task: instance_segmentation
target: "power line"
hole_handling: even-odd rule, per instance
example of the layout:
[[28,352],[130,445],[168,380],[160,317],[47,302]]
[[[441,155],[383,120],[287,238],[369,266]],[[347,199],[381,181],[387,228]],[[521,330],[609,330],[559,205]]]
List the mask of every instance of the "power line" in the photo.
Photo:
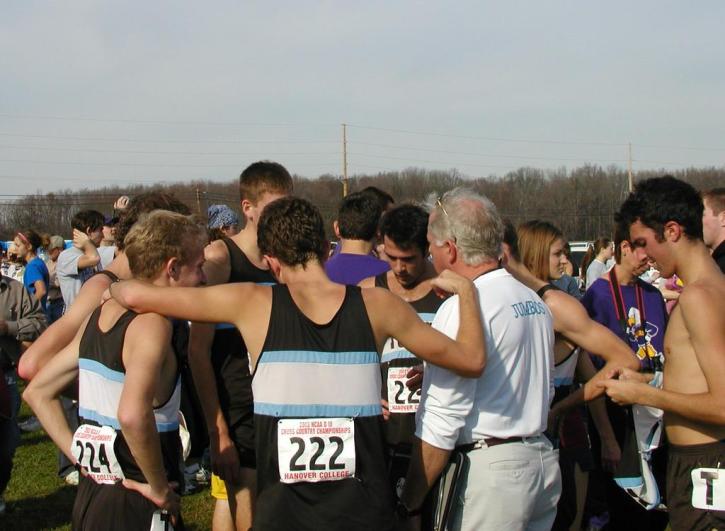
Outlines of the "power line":
[[111,118],[97,118],[42,115],[25,115],[5,113],[0,113],[0,117],[19,119],[53,120],[62,121],[74,121],[100,123],[117,123],[134,124],[157,125],[192,125],[197,126],[201,125],[210,126],[263,127],[337,127],[338,124],[315,124],[309,123],[305,124],[283,123],[241,122],[202,121],[180,120],[142,120]]
[[[215,156],[221,155],[242,156],[258,155],[258,152],[204,152],[182,151],[163,151],[129,150],[99,149],[91,148],[61,148],[45,147],[0,145],[0,148],[43,151],[54,151],[106,153],[139,154],[148,154],[157,155],[161,154],[182,155],[192,155]],[[275,152],[275,156],[294,156],[317,155],[337,155],[337,152]]]
[[0,132],[0,136],[7,136],[21,138],[67,140],[90,141],[116,142],[139,143],[143,144],[152,143],[187,144],[339,144],[338,140],[218,140],[214,139],[198,140],[180,140],[158,139],[141,139],[119,138],[89,137],[38,135],[29,135],[6,132]]

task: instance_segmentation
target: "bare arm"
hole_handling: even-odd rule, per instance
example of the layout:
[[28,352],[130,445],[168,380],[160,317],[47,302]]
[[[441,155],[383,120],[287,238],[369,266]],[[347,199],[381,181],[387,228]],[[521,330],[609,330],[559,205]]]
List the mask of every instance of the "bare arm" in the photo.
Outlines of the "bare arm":
[[33,283],[35,290],[35,298],[40,301],[47,293],[47,288],[45,282],[42,280],[38,280]]
[[443,275],[445,284],[444,289],[455,292],[459,295],[460,321],[456,342],[423,322],[409,305],[386,290],[380,289],[364,290],[366,304],[370,307],[369,317],[380,346],[388,337],[395,337],[402,346],[423,360],[452,371],[464,377],[478,377],[483,372],[486,360],[484,339],[477,293],[472,282],[447,270]]
[[71,342],[81,325],[99,304],[103,293],[111,283],[110,279],[104,275],[96,275],[84,283],[73,304],[60,319],[51,325],[32,345],[21,357],[18,367],[18,373],[24,380],[31,380],[53,356]]
[[94,244],[89,238],[87,233],[74,229],[73,232],[73,245],[77,248],[83,251],[83,255],[79,257],[76,267],[79,271],[83,269],[94,267],[100,263],[101,258]]
[[418,509],[423,503],[425,496],[432,487],[444,469],[449,460],[451,451],[438,448],[416,437],[413,442],[412,455],[401,500],[406,508],[413,510]]
[[544,294],[545,302],[552,312],[555,330],[563,335],[570,341],[591,353],[601,357],[606,361],[605,366],[588,380],[584,387],[584,399],[588,401],[602,395],[601,389],[596,383],[603,380],[620,368],[627,368],[633,370],[639,370],[639,363],[628,346],[607,328],[591,319],[582,304],[574,298],[560,291],[550,290]]
[[660,389],[633,379],[607,380],[602,385],[612,399],[619,403],[627,404],[634,403],[655,407],[703,423],[717,425],[725,425],[725,337],[725,313],[716,310],[722,307],[722,302],[717,299],[717,294],[697,285],[691,285],[682,292],[678,304],[698,363],[707,383],[708,391],[703,393],[689,394]]
[[117,413],[117,417],[125,439],[132,454],[149,486],[152,498],[164,500],[161,505],[178,515],[178,498],[173,492],[169,485],[164,467],[160,440],[153,411],[155,397],[159,392],[162,371],[170,348],[171,328],[169,322],[160,315],[144,315],[138,317],[129,325],[123,351],[123,360],[126,371],[124,382]]
[[23,394],[24,400],[30,405],[46,431],[58,447],[73,463],[76,459],[71,452],[73,433],[66,419],[60,400],[60,395],[65,388],[72,384],[78,375],[78,353],[81,337],[85,329],[86,321],[78,329],[73,341],[51,359],[30,383]]
[[243,320],[255,310],[251,304],[239,304],[239,301],[252,301],[262,292],[268,292],[271,288],[250,283],[237,283],[206,287],[189,288],[159,287],[137,280],[129,280],[112,284],[110,288],[111,296],[121,305],[138,313],[158,313],[166,316],[198,322],[213,323],[233,323],[239,328]]
[[[192,323],[189,338],[189,363],[192,370],[193,379],[202,408],[209,434],[212,471],[224,480],[229,480],[236,484],[240,482],[238,455],[229,434],[228,426],[221,410],[215,376],[211,362],[211,349],[215,332],[214,325],[203,323]],[[220,242],[214,242],[205,248],[205,259],[204,270],[208,285],[223,284],[229,277],[229,256],[226,246]]]

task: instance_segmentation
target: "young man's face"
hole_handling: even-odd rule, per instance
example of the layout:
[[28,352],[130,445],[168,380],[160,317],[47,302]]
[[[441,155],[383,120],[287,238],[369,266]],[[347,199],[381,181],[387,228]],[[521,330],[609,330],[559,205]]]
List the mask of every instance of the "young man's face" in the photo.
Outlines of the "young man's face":
[[706,246],[712,248],[718,243],[721,234],[723,230],[721,216],[716,215],[713,211],[707,200],[704,200],[704,207],[702,219],[703,225],[703,239]]
[[256,227],[264,209],[268,204],[276,200],[288,196],[285,194],[264,192],[258,199],[256,203],[249,202],[246,209],[243,207],[246,205],[242,205],[244,214],[247,219],[247,222],[252,223],[252,225]]
[[205,283],[206,279],[203,269],[204,257],[203,246],[199,245],[189,261],[180,265],[178,276],[176,280],[172,280],[172,285],[179,287],[195,287]]
[[649,267],[650,263],[647,254],[642,247],[627,242],[622,244],[622,253],[621,264],[629,270],[631,270],[633,275],[638,276],[645,272]]
[[415,287],[419,282],[426,269],[426,257],[420,249],[415,245],[408,249],[403,249],[387,236],[384,236],[384,251],[396,279],[402,287],[409,289]]
[[19,236],[16,236],[13,241],[16,251],[16,253],[19,259],[24,260],[30,251],[30,246],[23,241]]
[[655,262],[655,267],[659,270],[662,277],[667,278],[671,277],[676,272],[672,260],[672,255],[667,241],[658,241],[655,231],[638,220],[633,223],[630,227],[630,241],[633,246],[640,248],[647,258]]
[[90,241],[97,247],[99,246],[103,239],[103,228],[102,226],[95,229],[88,228],[86,232],[87,232]]

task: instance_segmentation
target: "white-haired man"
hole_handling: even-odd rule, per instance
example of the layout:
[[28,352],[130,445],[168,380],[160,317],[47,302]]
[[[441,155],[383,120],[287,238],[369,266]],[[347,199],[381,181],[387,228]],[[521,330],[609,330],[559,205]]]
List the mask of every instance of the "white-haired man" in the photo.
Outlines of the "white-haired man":
[[[561,486],[557,452],[544,434],[553,386],[553,330],[551,313],[539,297],[499,266],[504,226],[494,205],[486,198],[464,188],[457,188],[447,193],[432,205],[428,234],[432,259],[437,271],[448,269],[472,280],[478,290],[486,342],[487,362],[480,378],[460,378],[449,371],[428,365],[425,372],[422,397],[417,414],[416,440],[405,489],[398,507],[399,517],[415,514],[428,490],[443,470],[453,451],[463,452],[465,459],[458,485],[458,496],[451,509],[447,529],[550,529],[555,517]],[[460,321],[454,296],[442,305],[433,322],[433,328],[455,337]]]

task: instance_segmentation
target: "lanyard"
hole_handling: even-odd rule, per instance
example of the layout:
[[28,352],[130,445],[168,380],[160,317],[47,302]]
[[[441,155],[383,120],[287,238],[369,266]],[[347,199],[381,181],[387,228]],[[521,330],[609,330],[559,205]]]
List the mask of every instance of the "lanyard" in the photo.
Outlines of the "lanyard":
[[[622,290],[617,278],[614,266],[609,271],[610,288],[616,316],[625,335],[628,335],[627,312],[624,302]],[[649,340],[646,334],[646,319],[643,292],[638,280],[635,280],[635,298],[640,320],[639,330],[634,331],[635,339],[640,331],[645,341],[645,352],[649,352],[652,348]],[[653,368],[658,364],[647,355],[641,361],[649,368]]]

